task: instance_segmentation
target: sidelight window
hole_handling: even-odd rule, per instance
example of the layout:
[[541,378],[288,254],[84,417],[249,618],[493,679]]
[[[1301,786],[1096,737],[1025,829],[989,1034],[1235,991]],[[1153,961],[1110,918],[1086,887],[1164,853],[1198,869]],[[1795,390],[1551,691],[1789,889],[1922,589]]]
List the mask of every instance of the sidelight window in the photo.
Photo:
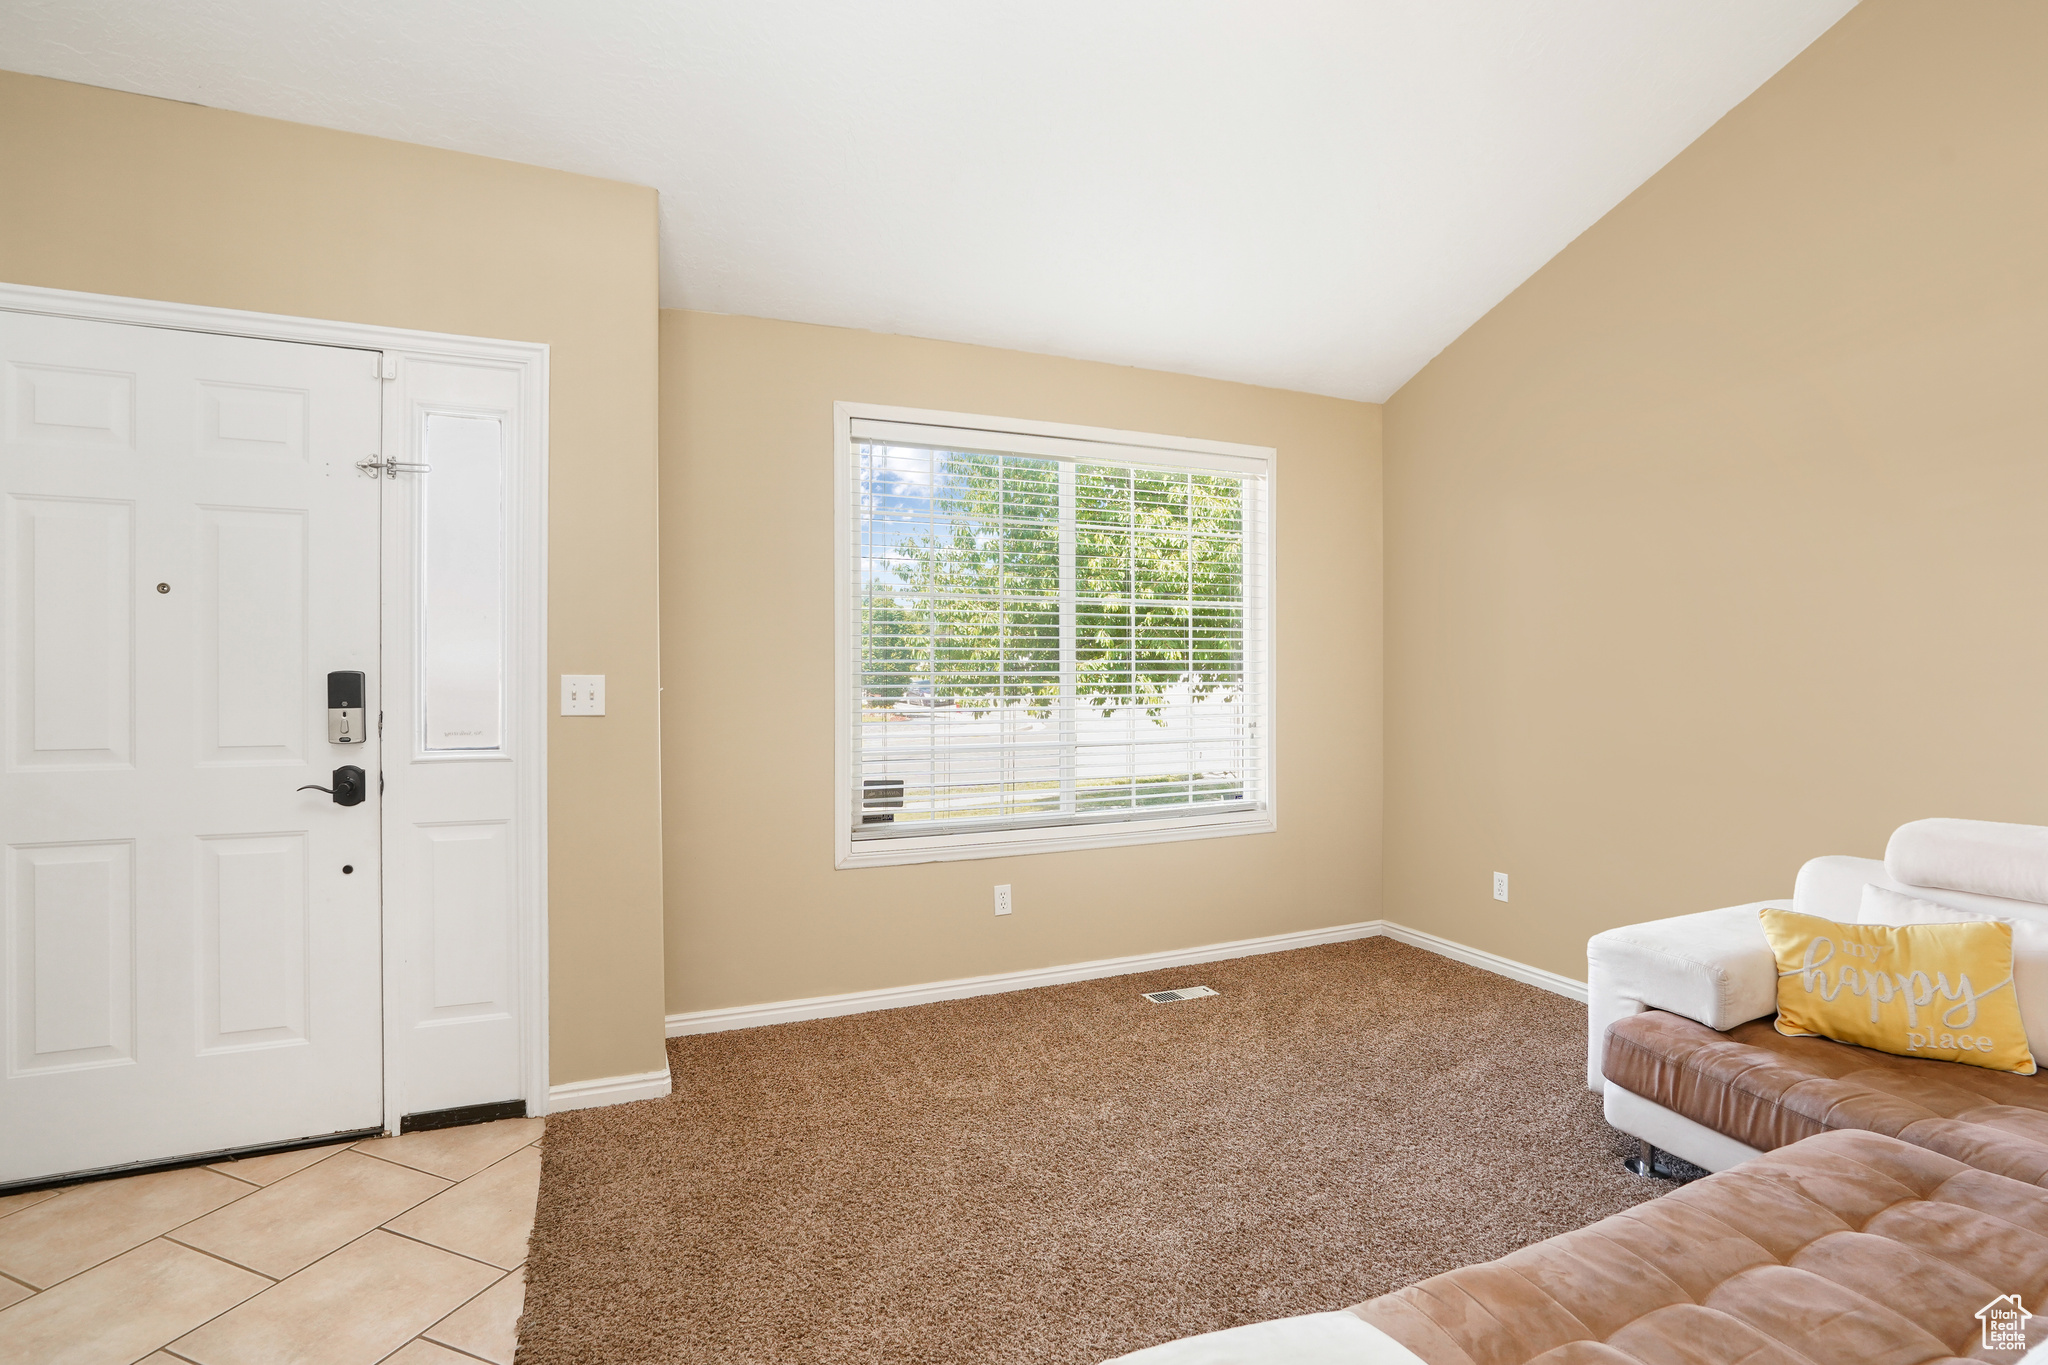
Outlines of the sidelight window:
[[500,418],[434,413],[426,416],[422,450],[432,475],[419,484],[420,627],[419,650],[424,747],[430,753],[500,751],[503,741],[506,570],[504,529],[506,456],[504,423]]

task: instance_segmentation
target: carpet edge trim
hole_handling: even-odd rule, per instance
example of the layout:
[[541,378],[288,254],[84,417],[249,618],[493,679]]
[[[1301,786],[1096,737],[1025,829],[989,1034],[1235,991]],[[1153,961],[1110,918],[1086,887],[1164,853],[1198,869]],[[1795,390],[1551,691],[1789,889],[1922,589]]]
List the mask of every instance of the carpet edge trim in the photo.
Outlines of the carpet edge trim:
[[1324,928],[1074,964],[817,997],[671,1014],[666,1017],[666,1036],[671,1038],[835,1017],[1218,961],[1384,935],[1418,948],[1584,1003],[1588,999],[1586,983],[1387,920],[1372,920]]

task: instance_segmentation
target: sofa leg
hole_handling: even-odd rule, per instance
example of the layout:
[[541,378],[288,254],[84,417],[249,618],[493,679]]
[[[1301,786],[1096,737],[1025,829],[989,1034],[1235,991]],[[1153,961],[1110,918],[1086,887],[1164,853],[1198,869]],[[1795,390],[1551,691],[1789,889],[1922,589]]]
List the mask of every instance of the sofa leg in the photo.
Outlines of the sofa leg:
[[1657,1148],[1645,1140],[1637,1138],[1638,1155],[1625,1160],[1624,1165],[1628,1171],[1638,1176],[1655,1177],[1659,1175],[1656,1169]]

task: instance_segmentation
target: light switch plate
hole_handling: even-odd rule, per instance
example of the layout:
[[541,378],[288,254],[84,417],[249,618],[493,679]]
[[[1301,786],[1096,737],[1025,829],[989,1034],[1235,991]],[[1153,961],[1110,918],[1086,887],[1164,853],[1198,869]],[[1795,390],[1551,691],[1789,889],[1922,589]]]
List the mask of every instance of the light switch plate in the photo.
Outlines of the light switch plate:
[[561,676],[561,716],[602,716],[606,714],[605,691],[605,675],[565,675]]

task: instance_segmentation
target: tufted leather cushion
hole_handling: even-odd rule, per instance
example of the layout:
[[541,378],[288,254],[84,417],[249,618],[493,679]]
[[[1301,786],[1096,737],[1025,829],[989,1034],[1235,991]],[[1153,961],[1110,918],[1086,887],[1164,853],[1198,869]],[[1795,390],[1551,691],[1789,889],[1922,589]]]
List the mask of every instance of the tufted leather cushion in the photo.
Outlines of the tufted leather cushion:
[[[1594,1224],[1480,1265],[1441,1275],[1351,1309],[1432,1365],[1920,1365],[1953,1360],[2014,1360],[2013,1352],[1984,1352],[1975,1311],[2001,1294],[2018,1293],[2029,1305],[2048,1299],[2048,1191],[1872,1132],[1825,1133]],[[2048,1338],[2048,1313],[2032,1321],[2034,1344]]]
[[1854,1129],[1882,1133],[2016,1179],[2048,1186],[2048,1069],[2028,1077],[1933,1060],[1906,1058],[1822,1039],[1780,1036],[1766,1018],[1721,1033],[1673,1013],[1648,1011],[1616,1022],[1607,1032],[1602,1069],[1607,1080],[1733,1138],[1766,1152],[1829,1130]]

